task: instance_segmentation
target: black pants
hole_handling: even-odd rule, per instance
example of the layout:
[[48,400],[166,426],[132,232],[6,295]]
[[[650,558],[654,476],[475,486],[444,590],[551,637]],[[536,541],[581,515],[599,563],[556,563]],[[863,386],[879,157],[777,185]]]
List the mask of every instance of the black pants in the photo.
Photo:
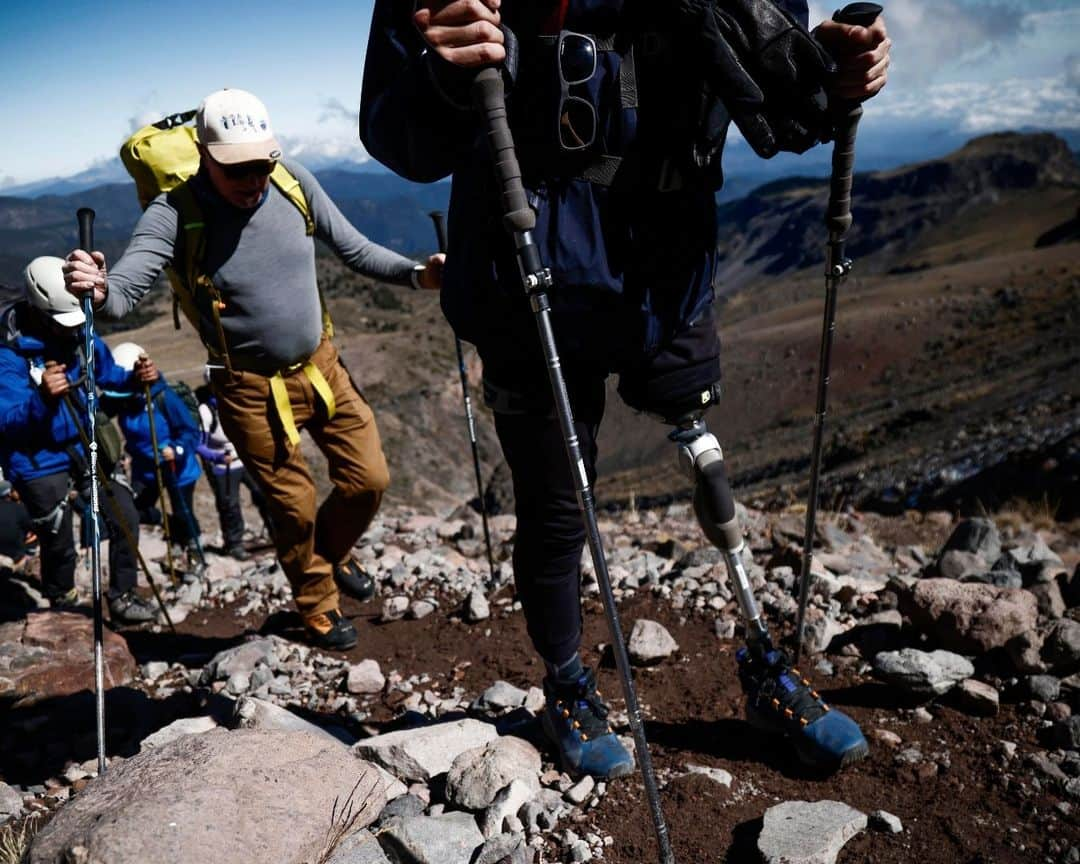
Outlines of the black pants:
[[[558,418],[553,408],[547,372],[536,345],[522,332],[518,344],[480,348],[484,362],[485,400],[494,409],[496,430],[513,478],[517,526],[513,558],[516,586],[525,614],[529,634],[540,657],[556,665],[568,659],[579,649],[581,633],[580,562],[586,538]],[[663,350],[647,355],[604,338],[612,330],[602,311],[590,310],[597,339],[582,350],[567,350],[561,357],[585,471],[591,485],[595,483],[597,451],[596,440],[605,405],[605,379],[611,371],[619,373],[619,392],[625,402],[635,409],[670,418],[702,405],[702,391],[708,391],[719,379],[719,343],[712,313],[669,341]]]
[[[109,539],[109,598],[116,597],[135,586],[137,577],[137,559],[114,515],[115,509],[137,543],[138,531],[138,517],[130,488],[115,480],[109,480],[108,494],[104,488],[99,490],[99,509],[105,528],[103,535]],[[34,522],[41,549],[43,593],[50,598],[59,597],[73,588],[76,557],[73,533],[72,505],[89,512],[89,483],[79,477],[79,500],[63,506],[59,518],[50,524]],[[65,501],[69,492],[71,475],[66,471],[21,482],[19,491],[32,519],[39,520],[55,512],[58,505]]]
[[[194,512],[194,483],[179,488],[167,481],[166,486],[172,511],[169,518],[169,532],[171,541],[182,546],[189,544],[194,536],[201,536],[201,530]],[[139,512],[148,513],[159,500],[159,493],[156,484],[141,486],[135,496],[135,504]]]
[[242,486],[248,489],[253,504],[258,510],[268,533],[272,533],[271,522],[265,498],[252,479],[246,469],[236,470],[228,470],[220,474],[215,474],[211,466],[204,463],[205,472],[213,491],[222,532],[224,545],[227,550],[242,545],[245,525],[241,507],[240,490]]

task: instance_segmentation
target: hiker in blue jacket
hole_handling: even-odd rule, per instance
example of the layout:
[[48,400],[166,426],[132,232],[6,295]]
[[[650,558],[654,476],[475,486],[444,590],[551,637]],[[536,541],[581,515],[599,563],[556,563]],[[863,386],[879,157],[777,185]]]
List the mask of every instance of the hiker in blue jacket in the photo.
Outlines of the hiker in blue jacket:
[[[88,463],[78,428],[86,429],[85,391],[80,381],[84,372],[82,325],[86,322],[77,300],[65,289],[61,258],[45,256],[34,259],[25,270],[26,298],[7,309],[0,318],[0,459],[5,475],[13,483],[30,514],[41,545],[43,593],[55,608],[78,605],[78,595],[74,581],[76,559],[72,523],[72,504],[89,497]],[[136,552],[130,548],[108,502],[103,501],[100,509],[109,537],[109,576],[108,603],[113,620],[131,623],[153,620],[156,610],[136,593]],[[146,361],[129,370],[118,367],[104,341],[95,337],[94,369],[98,387],[127,392],[158,376],[152,362]],[[131,493],[118,462],[109,466],[99,437],[99,463],[109,475],[108,493],[133,536],[137,538],[138,522]]]
[[[164,376],[159,374],[150,391],[157,443],[155,452],[144,389],[131,393],[106,391],[102,400],[102,409],[117,420],[124,437],[126,451],[131,457],[131,478],[139,492],[136,502],[140,507],[151,505],[158,496],[156,469],[159,465],[172,507],[169,529],[171,541],[197,555],[196,542],[201,533],[194,511],[194,487],[202,472],[196,455],[200,440],[200,431],[183,399],[169,386]],[[146,353],[138,344],[126,342],[117,346],[113,353],[116,365],[130,371]]]
[[[631,772],[634,762],[607,724],[608,709],[581,658],[580,563],[585,537],[534,320],[501,216],[487,140],[469,91],[477,68],[501,63],[507,85],[507,111],[529,204],[537,215],[533,239],[553,277],[552,321],[587,473],[594,480],[607,374],[619,373],[619,394],[628,405],[673,425],[672,440],[685,449],[716,438],[706,433],[703,415],[719,394],[719,350],[712,285],[717,263],[714,191],[722,181],[719,160],[730,117],[758,153],[770,155],[780,148],[800,152],[825,137],[824,87],[842,99],[868,99],[884,85],[890,44],[880,17],[870,28],[823,22],[810,38],[805,0],[739,0],[726,5],[697,0],[647,3],[630,0],[562,0],[505,4],[495,0],[376,0],[366,59],[359,128],[367,152],[407,179],[427,183],[453,174],[442,296],[443,311],[459,337],[476,344],[484,366],[484,391],[513,480],[516,504],[515,579],[532,642],[546,664],[544,728],[569,772],[610,778]],[[801,757],[819,766],[838,767],[866,755],[866,742],[854,721],[828,706],[767,638],[753,639],[748,625],[748,648],[738,662],[752,722],[789,734]],[[754,73],[768,84],[764,97]]]

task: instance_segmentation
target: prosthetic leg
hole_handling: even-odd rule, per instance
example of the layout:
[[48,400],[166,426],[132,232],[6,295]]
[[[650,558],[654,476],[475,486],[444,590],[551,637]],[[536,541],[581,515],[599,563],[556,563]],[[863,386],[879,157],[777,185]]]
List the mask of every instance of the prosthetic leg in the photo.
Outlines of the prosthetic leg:
[[[740,680],[747,697],[747,719],[752,725],[790,737],[801,760],[817,768],[834,770],[864,758],[869,748],[857,724],[843,713],[829,707],[783,652],[775,648],[757,605],[742,557],[744,542],[724,464],[722,451],[715,436],[708,432],[703,416],[705,410],[699,407],[667,422],[677,427],[668,437],[679,446],[679,465],[694,483],[693,510],[707,538],[723,553],[731,586],[746,625],[746,645],[737,652]],[[704,398],[697,404],[708,404],[712,399]]]

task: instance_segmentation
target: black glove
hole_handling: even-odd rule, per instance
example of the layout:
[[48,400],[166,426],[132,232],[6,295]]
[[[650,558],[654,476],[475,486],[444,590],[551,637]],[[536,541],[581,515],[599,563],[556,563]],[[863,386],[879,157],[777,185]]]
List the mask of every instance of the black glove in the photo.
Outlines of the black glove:
[[724,103],[740,131],[758,155],[768,159],[780,150],[799,153],[832,137],[832,127],[827,110],[826,85],[836,68],[830,56],[812,35],[786,13],[767,0],[677,0],[679,26],[689,51],[696,55],[702,76]]

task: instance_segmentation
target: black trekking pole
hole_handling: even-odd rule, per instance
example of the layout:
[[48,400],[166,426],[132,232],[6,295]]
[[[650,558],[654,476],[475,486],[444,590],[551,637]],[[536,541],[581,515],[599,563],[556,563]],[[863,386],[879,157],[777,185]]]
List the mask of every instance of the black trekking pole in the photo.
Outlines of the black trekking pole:
[[[168,625],[175,636],[176,630],[160,592],[148,566],[139,548],[138,543],[124,519],[103,469],[99,462],[96,471],[99,484],[105,493],[105,500],[109,505],[114,521],[119,528],[129,548],[135,556]],[[63,399],[79,435],[85,449],[89,450],[89,440],[78,419],[78,415],[69,393],[65,393]]]
[[[83,297],[85,365],[85,390],[87,421],[87,441],[90,481],[91,559],[93,606],[93,650],[98,772],[102,776],[106,770],[106,737],[104,696],[103,617],[98,485],[97,469],[96,410],[95,345],[93,294],[92,290]],[[77,212],[80,248],[89,255],[94,247],[93,227],[95,212],[89,208],[80,208]]]
[[[489,568],[492,585],[495,581],[494,559],[488,521],[484,488],[476,432],[475,422],[461,340],[455,336],[455,344],[465,412],[473,459]],[[433,221],[436,233],[439,251],[445,255],[447,247],[447,241],[444,214],[440,211],[433,211],[428,214]]]
[[503,225],[513,240],[524,289],[536,318],[540,342],[545,356],[553,396],[599,587],[641,770],[646,795],[651,812],[662,864],[674,864],[675,860],[659,800],[659,795],[631,673],[626,646],[619,621],[598,526],[592,490],[587,476],[553,333],[547,290],[554,284],[549,270],[544,267],[531,233],[535,225],[535,214],[527,202],[512,136],[507,119],[503,81],[499,69],[492,67],[480,71],[473,84],[473,99],[483,116],[503,211]]
[[[795,663],[799,662],[804,640],[805,617],[808,600],[818,499],[831,358],[836,322],[837,293],[852,268],[852,261],[845,256],[845,239],[852,223],[851,196],[857,126],[864,110],[860,103],[843,102],[834,108],[834,142],[828,204],[825,219],[828,232],[825,279],[826,297],[818,367],[818,378],[810,479],[806,516],[796,631]],[[882,11],[882,7],[875,3],[857,1],[834,13],[833,20],[840,23],[869,27]]]

